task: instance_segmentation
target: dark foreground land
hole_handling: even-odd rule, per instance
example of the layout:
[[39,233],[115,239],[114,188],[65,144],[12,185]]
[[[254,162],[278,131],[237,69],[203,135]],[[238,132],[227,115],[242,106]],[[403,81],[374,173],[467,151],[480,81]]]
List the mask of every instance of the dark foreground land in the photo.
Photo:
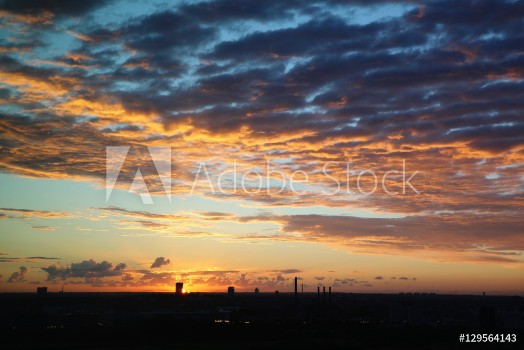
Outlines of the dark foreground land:
[[[461,349],[465,348],[486,349],[524,349],[524,298],[504,296],[470,296],[423,294],[349,294],[335,293],[330,296],[316,293],[294,294],[237,293],[233,296],[219,293],[194,293],[183,295],[164,293],[49,293],[44,295],[28,294],[0,294],[0,349],[267,349]],[[459,334],[516,334],[517,342],[459,343]]]

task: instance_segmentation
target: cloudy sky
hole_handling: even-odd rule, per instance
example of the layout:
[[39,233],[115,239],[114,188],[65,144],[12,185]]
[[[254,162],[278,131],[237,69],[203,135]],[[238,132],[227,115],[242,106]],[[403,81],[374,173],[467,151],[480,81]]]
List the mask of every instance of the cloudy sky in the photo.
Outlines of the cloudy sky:
[[306,291],[315,291],[317,286],[333,286],[335,291],[378,292],[524,293],[524,172],[524,3],[517,1],[381,1],[303,0],[232,1],[54,1],[3,0],[0,5],[0,291],[32,291],[38,286],[75,291],[171,291],[178,280],[190,291],[225,291],[230,284],[244,291],[290,291],[294,276],[300,277]]

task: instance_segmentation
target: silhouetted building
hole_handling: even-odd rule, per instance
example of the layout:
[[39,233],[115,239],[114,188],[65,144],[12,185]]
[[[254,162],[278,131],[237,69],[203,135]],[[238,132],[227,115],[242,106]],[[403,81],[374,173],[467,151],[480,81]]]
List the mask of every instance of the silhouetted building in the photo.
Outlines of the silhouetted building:
[[48,291],[47,287],[37,287],[37,294],[40,295],[46,295]]
[[[19,293],[0,293],[0,349],[29,349],[43,347],[37,343],[43,340],[46,348],[58,348],[65,341],[69,344],[83,344],[92,339],[86,348],[106,348],[105,343],[113,344],[116,336],[129,343],[122,344],[122,349],[171,348],[174,340],[184,348],[203,348],[210,343],[201,334],[210,334],[217,343],[216,348],[310,348],[312,344],[340,344],[347,348],[409,348],[418,349],[420,344],[436,341],[427,348],[438,349],[455,348],[457,331],[467,330],[475,334],[497,330],[498,334],[521,333],[524,328],[524,298],[520,296],[445,295],[425,293],[374,294],[334,292],[332,287],[332,303],[323,305],[319,294],[321,287],[299,296],[299,304],[294,305],[292,293],[259,293],[235,293],[234,299],[226,297],[227,286],[223,286],[222,293],[191,293],[175,296],[165,293],[48,293],[46,297],[35,294],[36,285],[30,295]],[[125,336],[139,329],[143,336],[130,338]],[[270,342],[257,344],[270,333]],[[204,341],[192,346],[195,339]],[[15,341],[28,341],[19,346]],[[86,332],[93,336],[85,337]]]
[[259,293],[259,288],[257,288],[259,287],[255,288],[255,293]]
[[177,282],[176,285],[176,294],[180,294],[179,295],[183,294],[183,283],[181,282]]
[[228,296],[233,297],[235,292],[235,288],[233,286],[229,286],[231,287],[228,287]]

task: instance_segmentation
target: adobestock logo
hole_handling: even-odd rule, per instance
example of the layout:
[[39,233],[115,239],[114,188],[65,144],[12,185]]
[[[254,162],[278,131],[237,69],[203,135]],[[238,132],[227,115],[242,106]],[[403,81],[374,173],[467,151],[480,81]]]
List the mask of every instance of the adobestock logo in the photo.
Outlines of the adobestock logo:
[[[404,158],[398,168],[377,172],[371,169],[352,169],[350,163],[345,163],[330,161],[308,171],[296,170],[291,173],[282,171],[277,168],[278,162],[272,163],[268,158],[262,167],[254,167],[240,172],[235,159],[233,164],[222,164],[220,172],[207,169],[211,165],[204,162],[195,164],[191,186],[186,184],[188,194],[193,195],[196,189],[214,194],[233,195],[241,193],[246,196],[260,195],[271,196],[283,195],[297,196],[313,192],[328,196],[343,195],[352,195],[369,196],[381,189],[386,196],[393,196],[422,193],[412,184],[418,171],[407,173],[407,163]],[[143,204],[152,204],[154,195],[166,195],[171,203],[172,176],[171,147],[125,146],[108,146],[106,150],[106,202],[108,202],[115,185],[140,196]]]
[[165,194],[171,203],[171,147],[125,146],[108,146],[106,149],[106,202],[108,202],[114,188],[117,184],[125,188],[127,187],[129,192],[136,194],[140,196],[143,204],[153,204],[152,194]]
[[[214,194],[218,192],[222,194],[237,194],[239,190],[245,194],[279,195],[285,192],[292,195],[302,195],[308,192],[318,192],[330,196],[341,194],[369,196],[375,193],[381,187],[384,193],[390,196],[404,195],[411,191],[416,194],[421,194],[412,182],[419,171],[407,173],[406,159],[402,160],[401,170],[388,170],[377,174],[373,169],[356,170],[351,168],[351,164],[330,161],[309,172],[301,170],[296,170],[289,175],[272,165],[267,158],[264,168],[258,167],[241,172],[237,171],[237,162],[235,161],[232,166],[217,175],[210,174],[205,163],[199,163],[190,191],[191,195],[197,187],[208,190]],[[323,186],[310,182],[310,175],[321,175]],[[337,167],[342,167],[343,182],[340,177],[333,176],[332,171]],[[396,190],[388,189],[388,183],[390,187],[394,181]],[[224,186],[225,181],[230,186]]]

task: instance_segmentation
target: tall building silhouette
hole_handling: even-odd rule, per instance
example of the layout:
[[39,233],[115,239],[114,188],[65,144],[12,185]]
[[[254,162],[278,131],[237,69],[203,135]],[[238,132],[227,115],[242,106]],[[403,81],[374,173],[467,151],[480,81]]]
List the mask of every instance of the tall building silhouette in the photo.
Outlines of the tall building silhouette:
[[176,294],[180,295],[183,294],[183,283],[181,282],[177,282],[176,285]]

